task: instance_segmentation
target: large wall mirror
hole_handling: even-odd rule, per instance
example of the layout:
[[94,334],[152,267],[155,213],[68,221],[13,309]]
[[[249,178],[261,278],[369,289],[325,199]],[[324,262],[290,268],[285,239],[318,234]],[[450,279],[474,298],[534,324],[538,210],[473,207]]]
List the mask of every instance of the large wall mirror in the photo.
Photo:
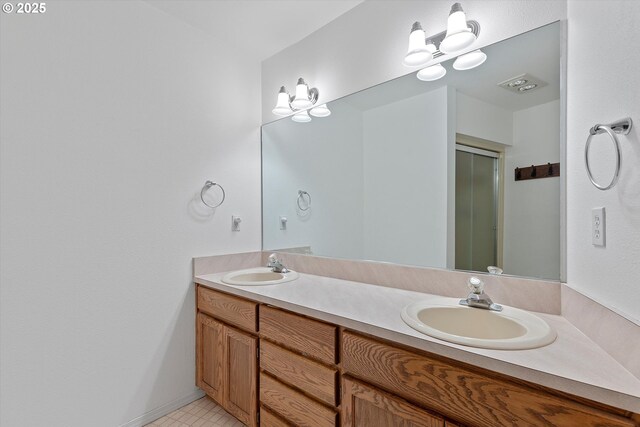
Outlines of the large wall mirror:
[[[561,24],[554,23],[484,48],[488,60],[470,71],[453,70],[452,61],[445,62],[446,76],[430,83],[416,79],[416,72],[328,103],[332,115],[301,124],[286,118],[262,126],[263,196],[263,249],[306,253],[320,256],[381,261],[410,265],[488,272],[491,267],[499,267],[505,274],[557,280],[561,277],[561,184],[562,180],[561,147]],[[503,84],[519,79],[528,83]],[[532,178],[530,166],[538,166]]]

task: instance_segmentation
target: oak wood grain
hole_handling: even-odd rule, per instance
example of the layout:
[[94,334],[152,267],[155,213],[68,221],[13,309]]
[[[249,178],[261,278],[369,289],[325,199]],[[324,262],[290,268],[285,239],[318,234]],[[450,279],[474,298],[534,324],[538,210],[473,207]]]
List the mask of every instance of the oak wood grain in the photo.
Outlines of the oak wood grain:
[[201,388],[212,398],[222,405],[223,402],[223,389],[224,377],[223,373],[224,357],[224,325],[212,318],[200,312],[197,316],[196,327],[196,385]]
[[223,407],[230,413],[246,425],[252,427],[257,425],[257,345],[257,338],[225,325],[224,331],[226,351],[226,372],[224,384],[225,396]]
[[564,426],[597,427],[631,427],[636,425],[633,421],[558,397],[502,380],[492,378],[438,359],[405,350],[348,332],[343,332],[341,361],[344,371],[409,400],[425,406],[447,417],[470,426],[486,427],[505,426]]
[[215,291],[202,286],[198,286],[198,293],[197,306],[199,310],[230,324],[234,325],[251,332],[257,332],[257,303],[252,301]]
[[291,427],[292,425],[270,411],[264,407],[260,407],[260,427]]
[[330,368],[312,360],[299,355],[267,341],[263,340],[260,347],[260,368],[288,384],[298,388],[330,405],[336,406],[337,369]]
[[276,413],[284,418],[294,425],[301,427],[328,427],[335,426],[337,421],[337,412],[298,392],[264,373],[260,373],[260,401]]
[[308,357],[316,359],[329,364],[335,364],[337,360],[336,344],[337,340],[337,327],[326,323],[267,306],[260,306],[259,328],[261,337],[266,338],[303,354]]
[[391,426],[412,427],[444,427],[444,418],[434,415],[399,398],[390,394],[344,376],[342,382],[343,397],[342,403],[342,427],[387,427]]

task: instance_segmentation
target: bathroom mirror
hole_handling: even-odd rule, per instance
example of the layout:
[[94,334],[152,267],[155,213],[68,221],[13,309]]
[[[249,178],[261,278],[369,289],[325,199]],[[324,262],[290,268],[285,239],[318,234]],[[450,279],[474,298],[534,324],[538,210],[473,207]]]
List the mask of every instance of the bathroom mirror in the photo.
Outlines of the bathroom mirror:
[[300,124],[287,117],[262,126],[263,208],[263,249],[291,251],[322,256],[391,262],[400,264],[487,272],[490,266],[499,267],[505,274],[556,280],[561,276],[561,185],[564,166],[561,161],[561,93],[560,89],[561,25],[557,22],[481,49],[488,56],[485,63],[469,71],[454,70],[452,60],[445,62],[446,76],[436,81],[419,81],[413,73],[328,103],[332,115]]

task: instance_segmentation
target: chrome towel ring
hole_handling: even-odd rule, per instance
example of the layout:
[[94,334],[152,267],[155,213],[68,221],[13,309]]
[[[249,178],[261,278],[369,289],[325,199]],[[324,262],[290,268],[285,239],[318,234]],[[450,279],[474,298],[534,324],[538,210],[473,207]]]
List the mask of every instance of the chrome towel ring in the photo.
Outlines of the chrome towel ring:
[[[616,134],[622,134],[626,135],[629,133],[632,126],[632,122],[631,118],[625,118],[610,124],[597,124],[592,127],[589,132],[585,147],[585,164],[589,180],[597,188],[601,190],[607,190],[615,186],[618,180],[621,167],[622,158],[620,144]],[[607,133],[613,142],[616,150],[616,165],[613,178],[608,185],[602,185],[596,182],[593,176],[590,168],[588,155],[591,142],[594,135],[602,134],[603,133]]]
[[[299,190],[298,192],[298,196],[296,201],[298,208],[302,211],[307,211],[311,206],[311,197],[309,193],[307,191]],[[301,206],[301,201],[306,201],[306,207]]]
[[[202,202],[207,206],[211,208],[216,208],[221,205],[224,201],[226,196],[224,188],[219,184],[211,181],[206,181],[201,191],[200,196]],[[222,199],[219,203],[215,205],[211,205],[206,202],[204,198],[204,193],[212,187],[213,187],[215,186],[219,187],[222,193]]]

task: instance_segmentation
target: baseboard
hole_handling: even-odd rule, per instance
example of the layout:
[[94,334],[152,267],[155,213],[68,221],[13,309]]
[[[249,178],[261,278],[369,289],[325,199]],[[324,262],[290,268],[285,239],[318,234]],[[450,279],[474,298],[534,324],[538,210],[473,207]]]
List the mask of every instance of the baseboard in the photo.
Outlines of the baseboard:
[[141,427],[146,425],[188,404],[205,396],[203,391],[198,389],[191,393],[150,411],[128,422],[121,425],[120,427]]

